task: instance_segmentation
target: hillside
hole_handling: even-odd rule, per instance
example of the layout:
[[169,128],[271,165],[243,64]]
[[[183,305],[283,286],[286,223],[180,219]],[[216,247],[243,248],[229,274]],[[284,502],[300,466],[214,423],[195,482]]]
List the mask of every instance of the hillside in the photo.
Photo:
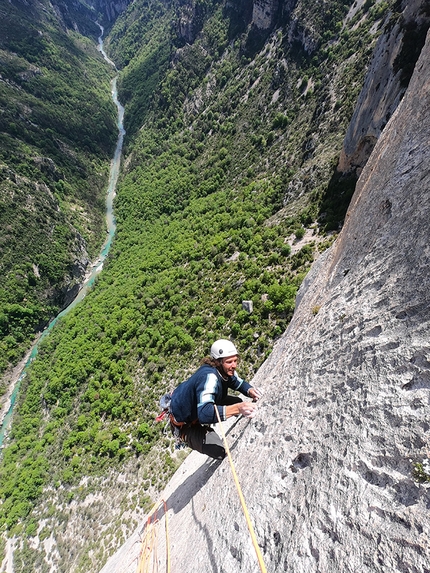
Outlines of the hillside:
[[[95,257],[104,237],[104,198],[110,158],[116,141],[115,124],[115,109],[109,95],[110,69],[102,63],[94,42],[101,31],[89,18],[89,10],[61,3],[6,1],[0,3],[0,226],[2,230],[0,245],[0,375],[22,356],[37,332],[71,300],[82,282],[90,259]],[[82,34],[91,34],[91,40]]]
[[[423,44],[429,21],[425,3],[354,2],[331,1],[314,7],[303,1],[268,4],[263,13],[259,2],[226,3],[210,2],[173,4],[135,1],[114,21],[105,45],[121,71],[119,80],[120,98],[125,105],[126,146],[115,206],[117,233],[109,259],[92,293],[48,336],[23,384],[9,445],[5,450],[0,470],[2,501],[0,518],[6,532],[3,571],[13,556],[14,571],[68,571],[96,572],[138,523],[187,452],[175,451],[169,435],[153,422],[159,395],[177,384],[194,369],[216,336],[231,336],[242,351],[241,372],[250,378],[256,373],[293,317],[296,292],[315,259],[333,242],[344,221],[357,178],[385,124],[368,121],[373,117],[353,110],[379,110],[378,101],[388,101],[383,114],[387,123],[404,93]],[[384,70],[390,80],[368,94],[366,70]],[[394,48],[388,63],[378,56],[386,43]],[[372,129],[370,145],[351,135]],[[312,314],[319,320],[321,304],[315,303]],[[243,301],[252,301],[252,313],[243,306]]]

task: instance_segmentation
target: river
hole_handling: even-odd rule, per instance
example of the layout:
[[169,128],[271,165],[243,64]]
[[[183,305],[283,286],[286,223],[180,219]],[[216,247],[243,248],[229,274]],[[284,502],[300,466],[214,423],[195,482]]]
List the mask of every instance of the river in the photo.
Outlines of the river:
[[[11,424],[14,406],[18,395],[20,384],[26,373],[29,366],[36,356],[41,342],[50,332],[58,320],[66,314],[80,302],[85,296],[103,267],[103,263],[109,252],[116,229],[115,219],[113,212],[113,204],[119,173],[123,143],[125,132],[123,125],[124,109],[118,100],[117,87],[117,75],[112,81],[112,98],[117,108],[117,116],[118,138],[113,159],[111,163],[109,181],[106,199],[106,220],[107,236],[98,257],[87,274],[79,292],[73,301],[61,312],[56,317],[39,336],[24,360],[23,368],[14,376],[15,384],[12,380],[13,388],[0,424],[0,447],[2,446],[5,435]],[[103,43],[104,28],[98,24],[102,33],[98,39],[98,49],[108,63],[116,69],[115,64],[109,59],[104,50]]]

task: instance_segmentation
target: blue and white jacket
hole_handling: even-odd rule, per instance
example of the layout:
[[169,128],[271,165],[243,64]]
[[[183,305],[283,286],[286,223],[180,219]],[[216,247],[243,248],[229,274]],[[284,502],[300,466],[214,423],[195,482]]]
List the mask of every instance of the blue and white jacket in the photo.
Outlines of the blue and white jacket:
[[187,380],[179,385],[173,392],[170,405],[170,410],[177,422],[192,422],[197,420],[202,424],[210,424],[218,422],[214,408],[214,404],[218,409],[221,421],[226,419],[226,406],[222,405],[226,398],[228,393],[228,388],[239,391],[246,396],[249,390],[252,386],[237,376],[237,374],[224,380],[216,368],[206,364],[204,364]]

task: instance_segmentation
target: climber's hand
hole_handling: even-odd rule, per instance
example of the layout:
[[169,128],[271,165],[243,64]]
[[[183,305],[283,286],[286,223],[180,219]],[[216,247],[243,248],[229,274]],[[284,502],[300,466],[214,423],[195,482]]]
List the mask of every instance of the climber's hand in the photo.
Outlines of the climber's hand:
[[253,402],[255,402],[260,399],[261,399],[263,394],[262,391],[257,388],[253,388],[250,388],[247,395],[253,399]]
[[255,416],[257,408],[256,404],[252,402],[243,402],[238,404],[239,413],[245,417],[248,418],[252,418]]

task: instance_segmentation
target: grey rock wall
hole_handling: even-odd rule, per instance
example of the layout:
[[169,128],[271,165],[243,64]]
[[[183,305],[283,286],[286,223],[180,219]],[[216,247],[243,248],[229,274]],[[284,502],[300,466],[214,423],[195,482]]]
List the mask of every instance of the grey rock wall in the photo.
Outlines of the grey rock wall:
[[427,0],[411,0],[407,2],[403,1],[403,12],[395,18],[391,13],[379,39],[361,92],[350,125],[346,134],[338,168],[343,173],[355,171],[359,174],[369,157],[382,131],[402,99],[430,23]]
[[260,30],[267,30],[271,28],[274,23],[278,10],[278,0],[254,0],[253,7],[252,24],[256,26]]
[[104,14],[108,21],[112,22],[127,8],[130,3],[130,0],[95,0],[95,8],[103,14]]

